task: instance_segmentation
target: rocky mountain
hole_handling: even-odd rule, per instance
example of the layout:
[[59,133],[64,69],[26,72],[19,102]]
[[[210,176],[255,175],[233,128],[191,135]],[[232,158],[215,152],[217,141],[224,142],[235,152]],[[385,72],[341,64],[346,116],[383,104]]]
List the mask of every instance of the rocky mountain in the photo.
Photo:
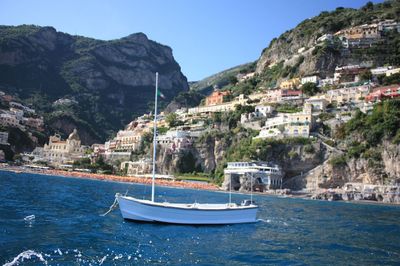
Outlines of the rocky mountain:
[[144,33],[136,33],[120,39],[108,41],[99,40],[57,32],[53,27],[23,26],[0,26],[0,90],[13,95],[24,103],[34,108],[44,115],[49,132],[59,132],[66,135],[74,128],[78,128],[84,143],[89,144],[99,141],[103,141],[114,132],[121,128],[135,117],[151,110],[154,94],[155,72],[159,72],[159,87],[165,96],[164,105],[180,92],[187,91],[189,88],[186,77],[182,74],[180,67],[174,59],[171,48],[148,39]]
[[374,5],[370,2],[360,9],[354,9],[339,7],[335,10],[331,12],[322,12],[317,16],[303,21],[296,27],[287,31],[278,37],[273,39],[267,48],[264,49],[257,63],[256,72],[260,75],[260,79],[265,85],[273,87],[278,84],[281,80],[290,78],[318,73],[321,77],[332,76],[336,66],[352,64],[378,66],[386,64],[396,65],[400,65],[400,56],[398,52],[400,47],[399,40],[399,34],[387,33],[378,44],[365,49],[360,49],[357,47],[346,49],[339,42],[335,40],[329,43],[324,41],[318,41],[318,38],[326,34],[332,34],[349,27],[361,25],[389,19],[400,21],[400,1],[394,0],[380,3]]

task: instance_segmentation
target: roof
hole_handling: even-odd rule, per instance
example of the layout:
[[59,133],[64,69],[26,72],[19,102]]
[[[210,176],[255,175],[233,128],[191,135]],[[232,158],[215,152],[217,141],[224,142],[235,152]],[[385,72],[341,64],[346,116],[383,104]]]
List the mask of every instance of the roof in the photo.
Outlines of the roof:
[[68,139],[71,140],[75,140],[80,141],[80,138],[78,134],[77,129],[74,129],[72,133],[69,135]]

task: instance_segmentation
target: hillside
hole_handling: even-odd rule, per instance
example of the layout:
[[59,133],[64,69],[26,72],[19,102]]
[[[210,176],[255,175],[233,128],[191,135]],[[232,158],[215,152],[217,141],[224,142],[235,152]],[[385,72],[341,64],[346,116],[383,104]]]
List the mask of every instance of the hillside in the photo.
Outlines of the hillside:
[[395,0],[377,4],[368,3],[363,7],[359,9],[353,9],[338,7],[335,11],[329,12],[322,12],[317,16],[303,21],[296,27],[287,31],[278,37],[272,40],[268,47],[263,50],[262,54],[257,63],[257,67],[256,71],[259,75],[259,79],[264,85],[272,87],[276,86],[281,80],[318,73],[322,78],[332,76],[336,66],[349,65],[347,64],[378,66],[387,64],[396,65],[400,65],[400,57],[399,53],[400,43],[400,38],[398,33],[390,32],[385,33],[379,41],[371,45],[362,49],[359,47],[344,47],[338,39],[334,36],[332,42],[320,41],[317,39],[326,34],[334,34],[339,31],[350,27],[390,19],[400,21],[400,1]]
[[254,71],[257,62],[252,62],[250,63],[244,64],[230,68],[230,69],[225,70],[196,82],[190,82],[190,89],[204,94],[209,94],[212,90],[214,86],[218,86],[220,88],[230,83],[230,77],[236,77],[237,74],[242,73],[246,73]]
[[186,77],[181,73],[180,67],[173,57],[171,48],[149,40],[145,34],[141,33],[133,34],[117,40],[105,41],[99,40],[57,32],[54,28],[25,25],[16,27],[10,26],[0,26],[0,90],[12,95],[17,99],[32,107],[44,116],[49,133],[56,131],[67,135],[74,127],[78,128],[84,143],[89,144],[103,140],[137,116],[149,111],[153,101],[154,89],[154,74],[157,70],[160,74],[159,86],[166,97],[164,105],[180,92],[189,90]]

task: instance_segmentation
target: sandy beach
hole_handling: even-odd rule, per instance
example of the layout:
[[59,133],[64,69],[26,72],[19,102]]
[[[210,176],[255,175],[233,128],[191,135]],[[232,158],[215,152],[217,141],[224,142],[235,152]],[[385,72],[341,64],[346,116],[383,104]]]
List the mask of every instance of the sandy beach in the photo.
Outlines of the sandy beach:
[[[91,173],[86,173],[73,171],[53,170],[51,169],[47,170],[29,169],[25,167],[9,166],[2,166],[0,169],[7,171],[11,171],[17,173],[27,173],[59,176],[90,179],[103,180],[122,182],[130,183],[147,184],[151,185],[152,180],[151,178],[143,177],[125,176],[111,175]],[[173,180],[161,179],[156,179],[155,182],[158,186],[174,187],[194,189],[209,190],[219,190],[218,186],[214,184],[200,183],[189,182]]]

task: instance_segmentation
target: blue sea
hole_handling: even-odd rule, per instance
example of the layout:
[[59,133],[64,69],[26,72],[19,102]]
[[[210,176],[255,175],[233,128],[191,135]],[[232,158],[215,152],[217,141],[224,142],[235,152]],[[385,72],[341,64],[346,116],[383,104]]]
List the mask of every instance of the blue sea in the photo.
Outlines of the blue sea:
[[[356,204],[340,202],[329,202],[256,195],[255,200],[260,206],[258,223],[223,226],[193,226],[138,223],[123,220],[118,209],[103,217],[102,213],[106,212],[112,203],[116,192],[124,193],[129,190],[129,195],[141,198],[149,198],[151,189],[147,186],[101,181],[30,174],[17,174],[0,170],[0,265],[197,265],[400,265],[400,206],[392,206],[368,204]],[[158,187],[156,191],[158,201],[181,202],[225,202],[229,199],[226,193]],[[248,196],[233,194],[233,200],[239,203]]]

